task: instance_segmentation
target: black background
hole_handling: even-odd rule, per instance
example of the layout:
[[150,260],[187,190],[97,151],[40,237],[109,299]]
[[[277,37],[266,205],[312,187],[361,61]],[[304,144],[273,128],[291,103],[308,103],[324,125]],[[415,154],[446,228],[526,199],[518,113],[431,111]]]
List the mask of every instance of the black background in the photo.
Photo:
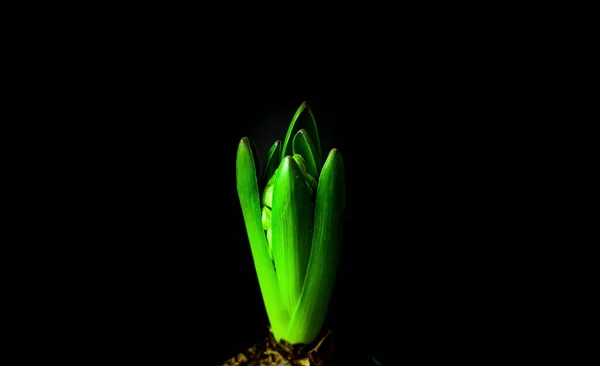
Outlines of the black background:
[[[461,114],[462,106],[449,106],[431,95],[419,96],[420,90],[376,90],[381,84],[358,85],[352,89],[319,87],[303,88],[285,81],[270,90],[259,79],[236,83],[214,93],[199,84],[199,93],[159,92],[161,97],[139,102],[145,111],[133,126],[119,121],[112,128],[123,140],[119,149],[103,146],[114,165],[105,168],[98,194],[110,203],[99,201],[103,212],[98,234],[103,239],[96,248],[103,253],[98,285],[109,283],[103,290],[105,305],[98,314],[115,331],[109,344],[154,357],[204,360],[200,364],[216,364],[264,338],[266,318],[235,188],[235,154],[240,137],[249,136],[256,140],[263,155],[273,140],[282,138],[295,109],[305,100],[311,104],[322,132],[324,149],[338,147],[345,159],[348,186],[348,207],[343,255],[330,319],[340,350],[352,351],[359,360],[374,354],[385,364],[394,364],[393,357],[437,357],[448,352],[464,353],[487,320],[478,320],[483,307],[493,300],[481,295],[492,285],[481,271],[495,261],[493,250],[481,247],[481,242],[493,243],[502,235],[494,230],[483,233],[493,219],[488,214],[494,193],[485,189],[494,177],[479,173],[491,162],[477,151],[464,119],[447,117],[448,107]],[[487,128],[478,138],[485,144]]]
[[504,304],[499,278],[510,275],[510,268],[497,270],[506,249],[507,226],[513,224],[502,208],[510,204],[511,177],[502,174],[512,148],[505,145],[507,96],[494,87],[498,77],[485,68],[464,70],[463,65],[437,62],[436,54],[416,54],[399,60],[385,54],[370,58],[368,63],[321,59],[291,64],[279,55],[262,55],[261,59],[195,54],[179,49],[168,58],[122,57],[119,62],[98,63],[73,85],[70,117],[82,119],[75,142],[67,148],[68,169],[76,178],[66,187],[74,197],[72,226],[84,243],[75,250],[77,275],[68,275],[77,301],[67,309],[81,315],[76,332],[95,335],[82,341],[89,357],[161,360],[174,364],[216,365],[264,338],[267,319],[257,281],[235,187],[235,153],[242,136],[254,138],[263,157],[272,142],[282,138],[295,111],[304,100],[312,106],[322,136],[323,149],[339,148],[345,161],[348,189],[346,227],[342,259],[328,326],[334,330],[340,351],[352,352],[358,361],[374,355],[388,366],[402,360],[471,358],[490,345],[489,335],[506,317],[511,304]]
[[[6,104],[17,111],[5,119],[22,131],[2,135],[16,145],[5,158],[20,168],[6,180],[22,183],[22,192],[5,191],[19,206],[9,217],[24,226],[15,226],[19,246],[7,240],[7,248],[24,250],[23,263],[7,254],[5,260],[18,266],[7,278],[23,296],[5,297],[23,304],[24,316],[13,316],[21,333],[11,335],[11,340],[34,339],[22,354],[84,364],[98,362],[215,365],[262,339],[267,323],[235,189],[235,151],[243,135],[256,139],[262,154],[273,140],[281,138],[293,114],[303,100],[311,103],[322,133],[324,149],[339,147],[347,167],[348,203],[345,242],[330,317],[339,349],[361,360],[374,355],[386,365],[456,361],[486,364],[526,349],[538,360],[534,342],[556,323],[547,303],[558,303],[554,286],[565,278],[549,278],[546,266],[566,272],[564,261],[545,258],[549,251],[562,254],[575,229],[558,240],[556,191],[571,192],[555,182],[574,179],[555,168],[559,162],[571,167],[566,141],[559,135],[571,123],[573,110],[560,98],[574,89],[561,86],[555,71],[564,69],[570,81],[572,69],[563,65],[551,27],[537,23],[545,9],[448,7],[410,5],[396,9],[297,5],[289,10],[224,4],[225,9],[210,9],[204,3],[196,9],[169,9],[149,6],[60,10],[28,19],[10,31],[19,50],[6,53],[15,67],[7,67],[7,75],[15,80]],[[531,301],[543,288],[550,288],[550,301]]]

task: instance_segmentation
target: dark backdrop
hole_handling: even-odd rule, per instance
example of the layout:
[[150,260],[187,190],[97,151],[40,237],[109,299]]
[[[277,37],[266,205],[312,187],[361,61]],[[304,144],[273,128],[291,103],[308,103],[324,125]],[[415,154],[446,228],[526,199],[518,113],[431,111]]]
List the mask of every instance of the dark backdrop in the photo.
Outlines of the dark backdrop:
[[80,270],[91,275],[81,280],[85,326],[99,336],[91,355],[165,360],[172,364],[215,365],[262,339],[268,322],[255,274],[235,186],[235,155],[239,140],[246,135],[256,140],[263,157],[272,141],[282,138],[294,112],[304,100],[312,106],[321,132],[325,151],[337,146],[345,159],[348,187],[346,232],[339,275],[329,319],[342,349],[354,351],[357,358],[375,355],[386,365],[399,364],[397,360],[464,357],[485,346],[484,335],[502,315],[489,309],[502,300],[488,291],[495,287],[496,275],[488,269],[496,264],[504,238],[496,209],[504,194],[497,186],[504,179],[496,145],[503,127],[501,110],[484,94],[478,80],[458,78],[415,56],[400,67],[376,64],[356,72],[339,70],[338,64],[319,63],[312,69],[282,67],[283,71],[250,66],[184,63],[169,62],[163,68],[144,68],[137,64],[89,80],[100,85],[93,100],[79,97],[90,135],[80,143],[88,154],[76,166],[86,173],[82,183],[93,215],[80,219],[80,230],[90,236],[89,257]]
[[[28,274],[43,291],[21,285],[23,293],[35,295],[23,318],[7,313],[29,335],[40,338],[57,357],[25,342],[27,353],[50,359],[76,358],[75,364],[114,363],[213,366],[262,339],[267,322],[235,190],[235,152],[242,136],[255,137],[264,155],[267,145],[281,136],[302,100],[311,103],[323,135],[324,149],[339,147],[347,167],[348,207],[344,248],[330,318],[341,349],[355,351],[356,358],[376,355],[384,365],[458,363],[492,364],[507,351],[530,348],[535,316],[548,328],[556,324],[525,300],[543,284],[554,285],[535,264],[564,267],[561,262],[540,259],[552,238],[540,240],[540,234],[556,232],[536,212],[556,205],[548,183],[564,177],[554,168],[555,161],[564,160],[564,141],[544,134],[566,127],[569,117],[549,128],[560,103],[549,103],[556,88],[553,53],[539,52],[547,28],[534,23],[540,13],[500,6],[492,9],[430,6],[415,12],[407,6],[394,9],[342,6],[328,8],[299,4],[284,13],[252,3],[247,10],[228,2],[222,12],[204,5],[193,9],[103,7],[42,16],[46,21],[14,28],[12,34],[30,33],[29,39],[18,42],[22,51],[7,52],[23,69],[7,67],[7,75],[17,81],[8,94],[22,102],[5,119],[24,129],[22,142],[8,130],[2,137],[18,144],[5,159],[31,155],[29,161],[17,164],[34,178],[6,173],[6,179],[20,178],[27,182],[24,195],[4,192],[43,223],[22,220],[26,227],[16,235],[29,258],[41,256],[40,273],[29,274],[27,266],[7,276],[7,282]],[[548,180],[532,178],[543,164],[549,167]],[[34,330],[20,322],[33,318],[42,323]],[[555,159],[547,152],[558,145],[562,154]],[[42,237],[31,241],[30,232]]]

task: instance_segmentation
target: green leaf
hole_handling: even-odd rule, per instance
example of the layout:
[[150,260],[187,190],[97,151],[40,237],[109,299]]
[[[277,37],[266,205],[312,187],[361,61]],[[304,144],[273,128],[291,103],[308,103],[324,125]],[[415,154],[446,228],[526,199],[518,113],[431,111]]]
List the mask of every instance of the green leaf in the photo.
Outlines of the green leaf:
[[301,155],[304,159],[306,164],[307,173],[316,180],[321,168],[321,158],[317,149],[313,143],[312,140],[308,134],[304,129],[300,129],[296,134],[293,139],[293,153]]
[[306,278],[299,302],[292,315],[285,339],[292,344],[299,343],[308,344],[314,341],[318,335],[324,322],[335,282],[341,248],[343,231],[342,224],[346,198],[346,190],[344,166],[341,154],[337,149],[333,149],[329,154],[319,178],[314,217],[314,230],[310,258],[306,274]]
[[255,143],[251,138],[247,138],[251,150],[254,163],[255,173],[256,171],[256,176],[259,177],[261,173],[261,168],[259,156],[257,147]]
[[271,147],[268,152],[264,171],[262,175],[261,182],[263,188],[266,184],[266,183],[273,175],[275,171],[279,165],[281,160],[281,141],[277,140]]
[[283,334],[289,320],[289,313],[283,306],[281,299],[277,277],[268,252],[268,247],[265,234],[262,225],[261,209],[257,179],[256,158],[251,141],[247,138],[243,138],[239,143],[236,160],[236,185],[246,229],[261,291],[272,330],[274,334]]
[[[281,160],[285,156],[293,154],[292,147],[289,143],[290,138],[301,128],[305,129],[312,139],[319,157],[322,157],[321,145],[317,125],[312,110],[306,101],[304,101],[295,113],[290,123],[283,144],[281,155]],[[302,123],[297,123],[301,114],[305,109],[308,113],[310,118],[305,118]]]
[[275,179],[273,195],[273,205],[271,215],[271,223],[273,254],[277,276],[279,283],[281,295],[285,306],[290,312],[295,306],[300,296],[308,262],[312,238],[313,216],[310,197],[302,172],[295,160],[290,156],[286,156],[279,167]]

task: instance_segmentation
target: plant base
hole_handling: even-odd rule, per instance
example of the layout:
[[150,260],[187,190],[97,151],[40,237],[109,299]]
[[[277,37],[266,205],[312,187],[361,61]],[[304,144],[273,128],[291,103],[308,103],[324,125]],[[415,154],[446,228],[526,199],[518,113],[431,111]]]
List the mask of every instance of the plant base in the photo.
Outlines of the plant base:
[[335,363],[331,363],[333,352],[333,341],[329,332],[310,345],[301,345],[303,344],[292,345],[283,340],[280,342],[275,341],[274,337],[269,327],[268,329],[268,335],[263,342],[254,345],[244,352],[240,353],[226,361],[223,366],[326,366],[335,365]]

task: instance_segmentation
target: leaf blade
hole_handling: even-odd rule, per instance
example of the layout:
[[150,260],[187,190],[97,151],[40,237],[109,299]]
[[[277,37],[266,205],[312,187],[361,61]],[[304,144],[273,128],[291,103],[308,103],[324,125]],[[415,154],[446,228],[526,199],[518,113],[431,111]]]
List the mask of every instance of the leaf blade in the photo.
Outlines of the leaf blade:
[[293,149],[293,153],[301,155],[304,159],[306,163],[307,171],[314,179],[318,179],[318,174],[321,169],[320,158],[318,155],[318,151],[312,140],[308,134],[304,129],[300,129],[296,134],[293,139],[292,143]]
[[[312,109],[305,100],[296,111],[290,123],[283,144],[281,154],[281,159],[288,155],[292,155],[292,149],[289,145],[290,139],[300,128],[304,128],[311,137],[316,148],[320,163],[322,160],[322,152],[320,138],[315,118]],[[305,123],[304,126],[296,125],[301,114],[305,109],[309,115],[309,122]]]
[[289,312],[283,308],[276,274],[270,259],[264,230],[262,226],[262,218],[256,167],[252,144],[248,138],[244,138],[239,142],[236,160],[236,185],[246,229],[260,287],[268,317],[274,334],[283,334],[289,320]]
[[296,162],[291,156],[286,156],[277,170],[273,194],[273,206],[271,216],[271,225],[273,254],[280,291],[285,306],[290,312],[295,306],[300,296],[308,263],[312,238],[312,230],[313,224],[311,203],[309,193],[302,173]]
[[315,210],[313,241],[303,289],[298,303],[293,312],[286,335],[288,342],[309,344],[316,339],[324,322],[335,282],[341,249],[343,229],[343,212],[345,208],[346,196],[346,190],[344,166],[341,154],[334,148],[330,153],[323,167],[319,180]]
[[265,186],[267,182],[272,176],[279,165],[281,160],[280,161],[281,151],[282,145],[280,140],[276,140],[269,150],[267,155],[267,159],[264,170],[262,174],[261,182],[262,186]]

